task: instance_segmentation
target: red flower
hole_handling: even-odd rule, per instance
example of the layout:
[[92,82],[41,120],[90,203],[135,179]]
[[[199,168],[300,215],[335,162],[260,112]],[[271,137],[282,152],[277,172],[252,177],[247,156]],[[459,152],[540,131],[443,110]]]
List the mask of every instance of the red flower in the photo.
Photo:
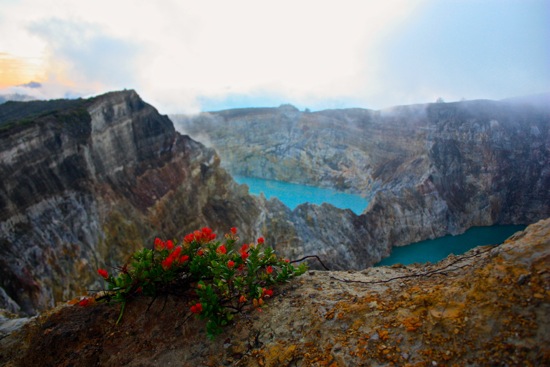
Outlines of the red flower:
[[174,244],[172,240],[168,240],[167,242],[166,240],[165,246],[168,250],[172,250],[174,248]]
[[174,259],[170,256],[169,256],[161,262],[161,264],[164,270],[165,270],[169,269],[172,265],[172,263]]
[[239,299],[239,303],[245,303],[247,300],[245,296],[243,295],[241,295]]
[[231,260],[230,259],[227,263],[228,268],[233,268],[235,266],[235,262]]
[[157,237],[154,242],[155,246],[155,248],[157,251],[161,251],[165,246],[164,242],[159,238]]
[[263,237],[259,237],[257,240],[258,245],[259,244],[263,244],[265,241]]
[[271,274],[273,272],[273,268],[270,264],[270,266],[267,266],[266,270],[267,274]]
[[249,257],[248,251],[249,247],[249,245],[245,244],[243,244],[239,252],[240,252],[241,257],[245,262],[248,257]]
[[108,272],[104,269],[99,269],[98,268],[97,273],[105,279],[108,279],[109,277]]
[[179,263],[182,264],[188,261],[189,260],[189,256],[188,255],[184,255],[179,259]]
[[219,254],[226,254],[227,251],[225,246],[224,245],[220,245],[216,251]]
[[195,230],[194,232],[189,234],[184,237],[184,241],[188,243],[193,243],[191,242],[196,241],[202,243],[206,243],[215,239],[216,238],[216,234],[211,229],[207,227],[203,227],[199,232],[199,230]]
[[210,241],[214,240],[216,238],[216,234],[208,227],[204,227],[200,230],[196,230],[192,233],[189,234],[184,237],[184,241],[187,243],[191,243],[194,241],[201,243],[207,243]]
[[199,256],[203,256],[204,254],[204,250],[201,248],[199,248],[197,252],[198,257]]
[[232,227],[230,230],[233,235],[236,235],[237,233],[237,229],[236,227]]
[[201,231],[201,237],[204,242],[206,242],[214,240],[216,238],[216,234],[214,233],[213,233],[212,229],[211,229],[207,227],[203,227]]
[[273,295],[273,290],[269,289],[263,288],[263,296],[267,298],[272,297]]
[[191,312],[195,313],[196,314],[200,314],[202,312],[203,308],[201,303],[198,303],[190,307]]
[[176,258],[179,256],[182,250],[182,248],[183,247],[179,246],[170,254],[171,257]]

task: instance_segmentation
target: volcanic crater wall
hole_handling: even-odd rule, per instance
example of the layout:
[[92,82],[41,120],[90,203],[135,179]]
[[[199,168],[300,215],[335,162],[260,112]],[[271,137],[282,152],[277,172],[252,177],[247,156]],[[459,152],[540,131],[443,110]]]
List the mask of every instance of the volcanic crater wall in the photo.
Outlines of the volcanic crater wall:
[[214,151],[191,139],[176,132],[170,120],[142,101],[134,91],[112,92],[92,99],[74,101],[59,108],[56,102],[42,105],[43,101],[7,105],[11,111],[19,109],[19,113],[11,113],[0,125],[0,231],[0,307],[16,313],[31,314],[50,307],[55,303],[103,286],[97,279],[97,267],[123,265],[134,250],[150,244],[155,236],[182,236],[187,232],[208,224],[221,232],[238,223],[243,234],[254,232],[248,224],[258,212],[254,199],[238,188],[224,170],[219,169],[219,159]]
[[[222,165],[235,174],[329,187],[360,194],[370,199],[370,205],[361,216],[343,221],[360,233],[359,243],[346,243],[345,247],[356,252],[349,267],[360,268],[371,265],[379,253],[387,255],[391,247],[450,234],[458,234],[470,227],[498,224],[528,224],[549,216],[550,209],[550,95],[495,101],[483,100],[403,106],[380,110],[351,109],[302,112],[289,105],[273,108],[242,109],[205,113],[193,116],[176,115],[171,117],[179,129],[208,143],[224,157]],[[366,248],[376,248],[376,253],[364,254]],[[320,210],[303,207],[296,211]],[[308,248],[315,249],[315,243],[309,243]]]
[[[132,91],[122,91],[84,100],[10,102],[0,105],[0,307],[19,314],[33,314],[64,300],[102,287],[95,272],[98,267],[112,267],[125,263],[132,251],[152,244],[154,237],[178,238],[195,229],[210,225],[219,235],[236,225],[243,241],[251,241],[261,234],[281,255],[296,259],[305,255],[319,255],[331,269],[362,269],[379,261],[393,246],[462,231],[473,225],[527,224],[549,216],[550,144],[548,108],[515,102],[474,101],[457,103],[405,106],[381,111],[354,109],[303,113],[289,105],[278,108],[232,110],[193,116],[175,116],[176,125],[191,136],[179,134],[168,117],[161,115]],[[237,185],[223,167],[233,173],[334,187],[370,197],[370,206],[361,216],[329,205],[302,205],[292,211],[277,200],[250,196],[245,185]],[[213,151],[190,137],[213,145],[223,160]]]

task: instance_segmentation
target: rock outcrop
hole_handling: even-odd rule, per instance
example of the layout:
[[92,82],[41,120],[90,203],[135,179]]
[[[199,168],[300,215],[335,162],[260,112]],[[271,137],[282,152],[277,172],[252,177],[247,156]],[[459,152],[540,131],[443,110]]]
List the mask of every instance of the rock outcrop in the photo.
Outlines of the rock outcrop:
[[99,287],[94,269],[124,264],[135,249],[152,244],[154,236],[181,236],[190,231],[208,224],[221,233],[237,223],[244,234],[255,233],[249,224],[260,213],[255,201],[234,183],[226,172],[219,168],[219,159],[214,151],[191,139],[176,132],[170,120],[142,101],[134,91],[111,93],[87,100],[15,103],[11,102],[4,105],[0,130],[0,276],[0,307],[16,313],[29,314],[52,307],[55,303]]
[[[451,234],[458,234],[473,226],[485,226],[497,224],[529,224],[550,214],[550,97],[546,95],[533,99],[524,98],[499,101],[484,100],[404,106],[377,111],[354,109],[301,112],[291,106],[275,108],[245,109],[205,113],[195,116],[171,116],[178,128],[206,142],[216,149],[223,158],[222,165],[234,174],[318,185],[358,193],[370,199],[370,205],[361,216],[343,219],[342,227],[354,227],[360,234],[361,242],[350,239],[346,247],[352,252],[357,251],[348,267],[363,268],[379,260],[375,257],[365,257],[364,249],[377,249],[371,254],[389,254],[391,247]],[[302,208],[297,211],[309,211],[311,215],[300,218],[315,220],[314,212],[320,209]]]
[[160,365],[269,367],[288,366],[543,366],[550,365],[550,219],[545,219],[512,236],[501,246],[476,248],[461,256],[452,256],[437,264],[427,266],[387,267],[371,268],[361,272],[328,272],[312,271],[279,288],[262,311],[240,316],[213,341],[206,339],[205,323],[193,317],[186,302],[175,296],[155,300],[136,299],[127,305],[122,323],[115,325],[119,310],[118,306],[96,303],[86,307],[65,305],[27,324],[25,328],[0,339],[0,364],[7,366],[156,366]]

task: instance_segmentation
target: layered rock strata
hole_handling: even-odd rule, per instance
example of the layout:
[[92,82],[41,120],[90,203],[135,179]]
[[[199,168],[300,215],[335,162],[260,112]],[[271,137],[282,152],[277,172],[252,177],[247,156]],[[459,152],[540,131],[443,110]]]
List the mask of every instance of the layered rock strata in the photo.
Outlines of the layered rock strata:
[[16,313],[29,314],[52,307],[55,303],[100,287],[95,269],[106,266],[110,268],[125,263],[134,250],[151,244],[155,236],[179,237],[192,230],[208,225],[221,232],[238,224],[243,234],[255,233],[250,224],[259,212],[256,202],[234,183],[226,172],[219,168],[219,159],[214,151],[189,138],[176,133],[170,120],[142,101],[134,91],[124,91],[105,95],[88,100],[67,101],[62,107],[51,109],[51,103],[40,106],[22,104],[9,106],[16,120],[2,122],[0,146],[0,307]]

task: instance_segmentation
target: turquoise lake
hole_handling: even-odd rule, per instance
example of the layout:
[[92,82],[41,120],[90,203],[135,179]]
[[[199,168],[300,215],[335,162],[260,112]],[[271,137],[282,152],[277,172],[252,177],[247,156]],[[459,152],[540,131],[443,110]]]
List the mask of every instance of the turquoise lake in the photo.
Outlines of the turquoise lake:
[[[394,247],[391,256],[382,260],[377,266],[388,265],[399,263],[406,265],[414,263],[437,262],[452,254],[459,255],[477,246],[493,244],[499,244],[516,232],[524,229],[525,226],[503,226],[475,227],[470,229],[463,234],[455,236],[447,236],[432,240],[423,241],[400,247]],[[251,195],[258,195],[262,193],[268,198],[276,197],[292,210],[299,205],[307,202],[315,204],[329,203],[338,208],[349,209],[359,215],[368,207],[368,200],[360,196],[323,188],[272,180],[240,176],[235,176],[234,179],[240,184],[248,184]]]
[[401,247],[394,247],[390,256],[380,262],[375,266],[385,266],[400,263],[404,265],[408,265],[414,263],[437,262],[445,258],[451,254],[459,255],[477,246],[484,245],[499,244],[516,232],[523,230],[526,226],[519,225],[480,227],[475,227],[471,228],[461,235],[453,236],[447,236],[432,240],[428,240],[415,243]]
[[357,214],[361,214],[368,205],[368,200],[358,195],[350,194],[330,189],[316,187],[279,181],[240,176],[234,176],[235,181],[240,184],[245,184],[249,186],[249,192],[253,195],[260,195],[261,192],[269,199],[273,197],[277,198],[292,210],[302,203],[310,203],[319,205],[323,203],[329,203],[338,208],[351,210]]

